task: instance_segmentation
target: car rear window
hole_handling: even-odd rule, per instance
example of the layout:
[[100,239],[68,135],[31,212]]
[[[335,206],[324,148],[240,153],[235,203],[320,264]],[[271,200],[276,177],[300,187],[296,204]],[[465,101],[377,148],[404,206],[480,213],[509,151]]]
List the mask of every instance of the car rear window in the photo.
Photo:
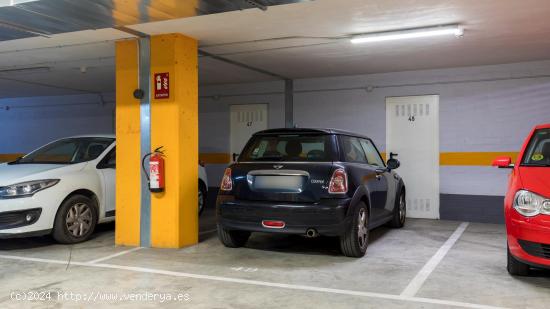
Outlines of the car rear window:
[[539,166],[550,167],[550,129],[538,129],[533,135],[526,149],[522,162],[522,166]]
[[283,135],[254,136],[244,149],[238,161],[281,161],[304,162],[326,162],[333,161],[333,140],[331,135],[290,135],[287,134]]

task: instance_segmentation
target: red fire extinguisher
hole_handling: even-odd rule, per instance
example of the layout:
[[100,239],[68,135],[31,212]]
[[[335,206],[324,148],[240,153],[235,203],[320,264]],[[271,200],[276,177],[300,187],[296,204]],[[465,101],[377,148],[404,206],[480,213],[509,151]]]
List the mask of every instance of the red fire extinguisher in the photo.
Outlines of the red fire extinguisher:
[[[147,177],[149,184],[149,190],[154,193],[163,192],[165,188],[165,183],[164,154],[162,150],[162,146],[153,151],[152,153],[145,155],[142,161],[142,166],[145,173]],[[149,164],[149,174],[145,169],[145,162],[147,157],[150,157]]]

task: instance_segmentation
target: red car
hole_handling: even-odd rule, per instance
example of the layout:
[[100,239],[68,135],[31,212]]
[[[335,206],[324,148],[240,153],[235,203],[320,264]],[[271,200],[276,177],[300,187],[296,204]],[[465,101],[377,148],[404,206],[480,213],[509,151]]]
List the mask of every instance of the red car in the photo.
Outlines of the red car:
[[545,268],[550,269],[550,124],[536,126],[525,142],[515,165],[510,157],[500,157],[494,160],[493,165],[502,168],[509,168],[513,169],[509,179],[508,190],[505,199],[505,219],[507,232],[508,252],[508,264],[507,269],[510,274],[524,276],[529,274],[530,267]]

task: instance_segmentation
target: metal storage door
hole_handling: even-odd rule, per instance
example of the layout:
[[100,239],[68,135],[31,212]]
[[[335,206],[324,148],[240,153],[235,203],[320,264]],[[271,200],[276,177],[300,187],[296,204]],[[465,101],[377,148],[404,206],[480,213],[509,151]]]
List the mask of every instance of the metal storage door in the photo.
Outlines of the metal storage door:
[[403,177],[407,191],[407,216],[415,218],[422,218],[439,219],[439,111],[439,95],[429,95],[425,96],[386,97],[386,154],[389,159],[390,152],[398,154],[397,158],[401,163],[401,167],[396,171]]
[[232,154],[240,154],[246,143],[253,134],[259,131],[267,129],[268,125],[268,104],[243,104],[241,105],[230,105],[230,145]]

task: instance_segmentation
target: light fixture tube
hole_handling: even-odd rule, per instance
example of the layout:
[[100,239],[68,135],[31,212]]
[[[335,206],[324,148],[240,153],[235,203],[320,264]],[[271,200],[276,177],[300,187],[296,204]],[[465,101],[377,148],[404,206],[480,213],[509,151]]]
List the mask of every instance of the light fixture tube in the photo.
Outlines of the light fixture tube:
[[371,33],[353,36],[351,39],[351,43],[357,44],[361,43],[378,42],[395,40],[419,38],[436,36],[449,35],[453,35],[459,37],[463,35],[464,31],[462,27],[458,25],[450,25],[448,26],[444,26],[421,28],[405,30],[391,31],[385,32]]

